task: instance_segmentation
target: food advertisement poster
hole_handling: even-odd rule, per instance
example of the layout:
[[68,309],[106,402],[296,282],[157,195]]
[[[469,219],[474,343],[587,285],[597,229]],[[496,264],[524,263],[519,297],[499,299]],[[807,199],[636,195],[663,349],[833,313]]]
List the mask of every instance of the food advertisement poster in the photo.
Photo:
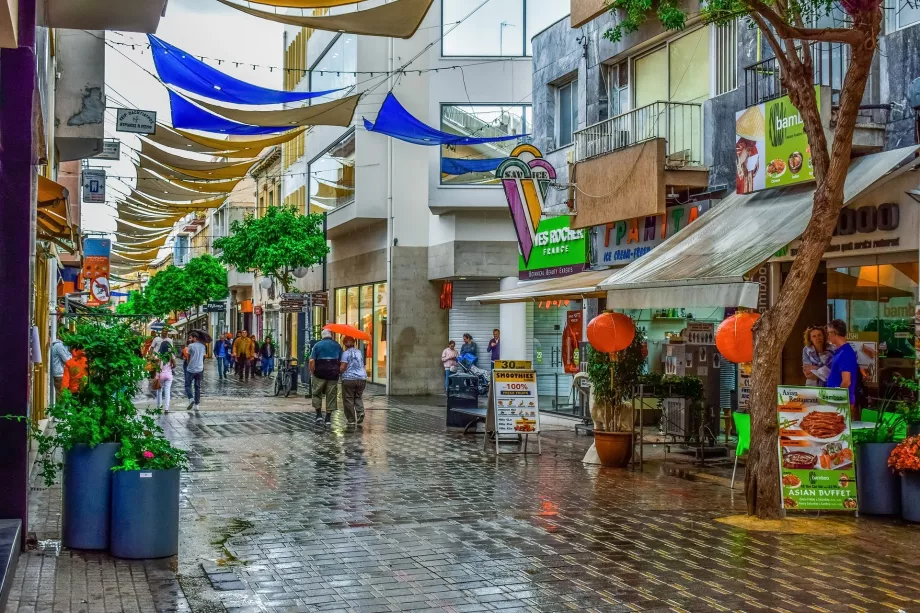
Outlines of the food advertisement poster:
[[98,306],[109,303],[110,298],[110,291],[109,282],[111,243],[109,239],[87,238],[83,241],[84,259],[82,274],[89,296],[87,306]]
[[878,357],[885,357],[884,353],[880,355],[879,338],[878,332],[860,332],[848,334],[847,338],[848,342],[856,352],[858,365],[860,369],[865,383],[868,384],[878,384]]
[[778,392],[779,454],[783,507],[787,509],[820,510],[857,510],[855,463],[850,428],[849,398],[847,389],[812,387],[780,386]]
[[536,374],[535,370],[501,370],[495,369],[493,373],[496,427],[497,434],[527,434],[539,432],[539,413]]
[[[765,189],[796,184],[814,180],[811,154],[800,113],[791,102],[788,95],[736,112],[736,190],[740,195]],[[815,91],[820,109],[820,88],[816,86]]]

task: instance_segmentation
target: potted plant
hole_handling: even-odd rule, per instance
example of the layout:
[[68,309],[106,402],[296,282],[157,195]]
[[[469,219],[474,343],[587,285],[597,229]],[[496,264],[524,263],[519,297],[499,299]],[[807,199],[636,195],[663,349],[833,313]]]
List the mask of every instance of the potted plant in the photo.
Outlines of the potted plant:
[[905,399],[900,402],[898,406],[898,412],[903,415],[906,423],[907,434],[910,436],[920,435],[920,382],[914,379],[902,377],[901,375],[895,375],[895,380],[903,392]]
[[904,440],[895,447],[888,460],[889,467],[901,475],[901,514],[904,519],[913,522],[920,522],[920,435],[915,435]]
[[[73,330],[61,330],[60,336],[67,346],[85,355],[85,370],[74,368],[81,381],[74,381],[71,389],[62,392],[57,402],[48,409],[49,418],[55,423],[49,434],[36,433],[38,455],[46,485],[53,485],[58,471],[62,470],[62,541],[65,547],[77,549],[107,549],[109,540],[109,513],[111,489],[111,472],[124,430],[137,413],[132,400],[139,390],[138,384],[144,377],[144,360],[138,355],[143,339],[126,323],[110,316],[110,312],[101,310],[94,313],[95,317],[78,322]],[[63,451],[63,463],[56,460],[58,450]]]
[[157,412],[149,411],[132,422],[122,441],[121,447],[117,454],[118,464],[114,467],[111,506],[111,552],[116,558],[143,559],[168,557],[178,554],[178,536],[180,481],[180,471],[188,466],[185,452],[172,446],[153,417]]
[[903,425],[904,417],[899,414],[891,418],[883,418],[885,411],[881,410],[879,419],[873,429],[857,429],[852,432],[852,440],[855,448],[857,492],[859,511],[866,514],[881,515],[897,515],[901,513],[901,480],[888,469],[889,458],[896,446],[894,440],[897,430]]
[[594,428],[595,447],[601,464],[608,467],[625,467],[632,458],[633,444],[634,411],[630,401],[645,366],[645,356],[643,352],[644,334],[638,329],[630,346],[614,354],[601,353],[589,347],[588,375],[593,387],[594,400],[591,411]]

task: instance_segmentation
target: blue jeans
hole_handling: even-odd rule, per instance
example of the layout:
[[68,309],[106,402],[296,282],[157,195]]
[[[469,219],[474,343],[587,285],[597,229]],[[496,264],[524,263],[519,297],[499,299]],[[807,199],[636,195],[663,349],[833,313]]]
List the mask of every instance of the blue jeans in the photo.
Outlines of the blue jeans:
[[267,357],[262,357],[261,360],[261,371],[263,376],[270,375],[273,371],[274,361],[273,363],[273,358]]
[[219,378],[225,378],[227,370],[227,361],[226,357],[220,356],[216,358],[218,368]]
[[193,400],[192,383],[190,374],[188,371],[188,362],[183,360],[184,383],[185,393],[188,400]]
[[444,370],[445,374],[445,391],[448,391],[449,387],[449,377],[452,373],[451,374],[451,370],[447,369]]

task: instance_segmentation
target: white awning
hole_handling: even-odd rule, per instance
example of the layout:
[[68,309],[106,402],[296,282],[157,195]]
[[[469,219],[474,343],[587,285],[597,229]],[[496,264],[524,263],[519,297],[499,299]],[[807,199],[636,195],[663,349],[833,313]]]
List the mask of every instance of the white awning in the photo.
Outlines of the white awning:
[[542,299],[561,299],[578,300],[589,297],[602,297],[605,293],[596,286],[610,275],[610,269],[602,270],[589,270],[564,277],[529,283],[510,289],[477,296],[468,297],[467,301],[479,302],[483,304],[497,303],[530,302]]
[[[814,186],[797,186],[768,190],[746,195],[732,194],[694,222],[686,226],[642,258],[615,272],[599,284],[599,289],[608,291],[608,308],[642,308],[724,306],[757,307],[758,285],[743,281],[743,275],[754,269],[803,233],[811,216]],[[844,205],[848,204],[869,190],[918,165],[916,154],[920,147],[912,146],[857,158],[851,163],[844,188]]]

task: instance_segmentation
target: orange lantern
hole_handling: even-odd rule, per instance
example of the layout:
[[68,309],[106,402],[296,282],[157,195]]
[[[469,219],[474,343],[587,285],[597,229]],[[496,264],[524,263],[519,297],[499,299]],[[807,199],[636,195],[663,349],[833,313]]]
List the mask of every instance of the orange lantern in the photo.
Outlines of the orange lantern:
[[752,361],[754,349],[753,326],[760,317],[760,314],[752,312],[739,312],[725,320],[719,326],[715,335],[715,341],[717,348],[724,358],[735,363],[747,363]]
[[587,327],[587,337],[591,345],[595,350],[606,353],[610,353],[623,350],[630,346],[636,334],[635,323],[627,316],[620,313],[602,313],[590,321]]

